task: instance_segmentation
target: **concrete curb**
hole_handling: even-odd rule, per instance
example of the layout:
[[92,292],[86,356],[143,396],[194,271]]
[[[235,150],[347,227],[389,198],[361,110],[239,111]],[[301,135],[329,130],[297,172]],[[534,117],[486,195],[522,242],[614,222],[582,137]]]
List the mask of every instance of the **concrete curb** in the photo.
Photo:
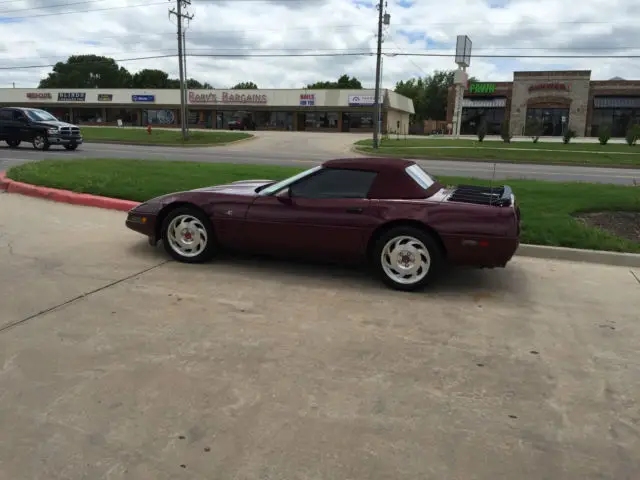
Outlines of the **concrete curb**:
[[419,155],[396,155],[389,153],[382,153],[370,152],[361,150],[358,146],[354,146],[352,150],[353,152],[372,157],[386,157],[416,160],[423,160],[427,161],[431,160],[442,161],[480,163],[493,164],[491,163],[511,165],[532,165],[552,167],[557,166],[561,167],[596,168],[605,168],[625,171],[627,170],[636,171],[640,169],[637,165],[625,165],[585,164],[581,164],[566,162],[560,162],[546,163],[531,161],[522,162],[510,160],[498,159],[484,159],[462,158],[449,158],[427,157]]
[[[7,178],[5,172],[0,172],[0,190],[5,190],[10,193],[14,193],[46,199],[53,201],[78,205],[123,211],[127,211],[140,204],[138,202],[78,193],[69,191],[37,186],[15,181]],[[625,253],[556,247],[521,244],[516,252],[517,256],[529,257],[542,259],[571,261],[592,263],[635,268],[640,268],[640,254]]]
[[563,247],[542,246],[538,245],[521,244],[515,254],[521,256],[552,260],[559,260],[583,262],[635,268],[640,268],[640,254],[578,249]]
[[153,143],[139,142],[131,142],[111,140],[85,140],[82,144],[102,144],[119,145],[136,146],[159,147],[182,148],[213,148],[231,145],[241,142],[243,142],[257,138],[254,134],[250,137],[231,141],[223,143],[209,144],[187,144],[183,145],[177,144]]
[[7,178],[5,172],[0,172],[0,190],[5,190],[9,193],[14,193],[34,197],[41,198],[57,202],[122,211],[127,211],[136,206],[141,202],[131,201],[74,192],[70,191],[38,186],[15,181]]

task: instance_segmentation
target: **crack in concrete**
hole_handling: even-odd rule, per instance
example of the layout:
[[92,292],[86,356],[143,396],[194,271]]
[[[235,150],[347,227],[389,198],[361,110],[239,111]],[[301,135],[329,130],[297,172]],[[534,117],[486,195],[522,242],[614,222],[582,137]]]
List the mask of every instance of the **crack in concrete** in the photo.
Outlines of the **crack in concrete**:
[[22,319],[10,323],[0,327],[0,334],[12,328],[16,327],[45,314],[66,306],[71,304],[79,300],[99,292],[146,273],[164,265],[170,262],[172,260],[167,260],[160,263],[109,283],[108,284],[85,293],[79,295],[71,299],[46,309]]
[[639,285],[640,285],[640,278],[637,276],[633,270],[630,270],[631,275],[633,276]]

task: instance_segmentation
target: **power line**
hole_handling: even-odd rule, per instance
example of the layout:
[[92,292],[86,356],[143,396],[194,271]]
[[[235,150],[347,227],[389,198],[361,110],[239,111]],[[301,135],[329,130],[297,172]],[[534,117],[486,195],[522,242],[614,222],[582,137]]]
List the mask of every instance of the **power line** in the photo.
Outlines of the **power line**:
[[[295,58],[328,57],[342,57],[373,56],[376,52],[368,51],[366,52],[322,53],[304,53],[258,54],[189,54],[188,57],[207,58],[226,58],[233,59],[256,58]],[[514,58],[518,59],[525,58],[550,59],[640,59],[640,55],[619,55],[615,56],[605,55],[490,55],[471,54],[471,58]],[[386,56],[417,57],[455,57],[454,53],[441,54],[431,53],[411,53],[383,52],[382,54]],[[115,62],[122,62],[172,58],[178,56],[175,54],[168,54],[164,55],[159,55],[114,59]],[[32,65],[0,67],[1,71],[24,69],[49,68],[55,67],[57,64],[42,64],[38,65]],[[82,65],[102,64],[106,62],[87,62]]]
[[9,10],[4,10],[0,11],[0,16],[8,13],[12,13],[26,11],[41,10],[61,7],[79,5],[83,5],[91,3],[103,2],[107,0],[84,0],[80,1],[71,2],[56,4],[39,6],[39,7],[24,8]]
[[[6,20],[10,20],[29,19],[45,17],[57,16],[74,14],[96,12],[100,12],[124,9],[142,7],[147,7],[157,5],[166,5],[166,2],[156,2],[152,3],[144,3],[132,5],[120,6],[116,6],[97,9],[82,10],[67,12],[57,12],[42,14],[31,15],[27,16],[9,17],[3,18]],[[0,12],[1,14],[6,12]]]

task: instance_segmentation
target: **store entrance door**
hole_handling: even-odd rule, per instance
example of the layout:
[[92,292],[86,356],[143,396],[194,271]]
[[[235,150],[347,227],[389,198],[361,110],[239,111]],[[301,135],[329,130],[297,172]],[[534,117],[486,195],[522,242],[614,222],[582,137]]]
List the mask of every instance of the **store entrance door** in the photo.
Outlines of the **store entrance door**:
[[542,136],[562,136],[568,128],[569,120],[569,108],[529,108],[527,112],[527,119],[536,119],[542,124]]
[[303,131],[305,130],[306,122],[305,113],[303,112],[298,112],[297,115],[297,131]]
[[342,126],[341,131],[344,132],[349,132],[350,130],[350,114],[347,112],[343,112],[342,115],[342,123],[341,121]]

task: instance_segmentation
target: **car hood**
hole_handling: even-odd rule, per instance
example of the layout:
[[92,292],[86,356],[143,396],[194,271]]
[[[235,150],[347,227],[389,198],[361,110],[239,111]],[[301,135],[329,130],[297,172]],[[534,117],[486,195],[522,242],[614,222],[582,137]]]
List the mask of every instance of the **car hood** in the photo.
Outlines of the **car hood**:
[[258,179],[260,180],[246,180],[234,182],[228,184],[218,185],[190,190],[193,192],[208,192],[226,194],[249,195],[255,194],[255,189],[268,184],[273,183],[273,180]]
[[78,128],[77,126],[72,124],[60,121],[37,121],[39,122],[34,122],[36,125],[46,127],[52,128],[69,127],[74,127]]

